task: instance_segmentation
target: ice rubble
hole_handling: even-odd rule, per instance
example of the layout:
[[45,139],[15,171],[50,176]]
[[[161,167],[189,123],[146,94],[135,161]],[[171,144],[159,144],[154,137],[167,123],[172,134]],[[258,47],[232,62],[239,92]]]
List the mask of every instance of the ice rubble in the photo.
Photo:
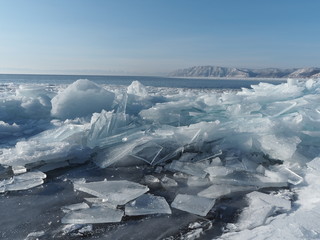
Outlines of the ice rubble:
[[[168,191],[177,191],[172,207],[203,216],[207,214],[213,206],[216,199],[241,192],[248,192],[249,206],[240,214],[238,229],[244,234],[254,234],[255,230],[267,226],[272,227],[268,220],[279,213],[277,203],[258,192],[249,193],[263,188],[274,187],[290,187],[298,193],[304,208],[309,200],[302,195],[306,189],[317,187],[313,182],[307,182],[314,174],[306,166],[317,167],[316,161],[309,162],[320,155],[320,82],[315,80],[301,81],[291,81],[278,85],[262,83],[240,91],[213,92],[200,94],[191,92],[162,96],[150,95],[145,87],[138,82],[133,82],[126,91],[111,92],[98,85],[87,80],[79,80],[56,95],[42,87],[19,87],[15,94],[1,95],[0,110],[0,139],[13,138],[13,144],[5,145],[0,149],[0,163],[5,168],[0,187],[2,192],[12,189],[24,189],[42,184],[44,178],[34,177],[16,188],[14,184],[20,184],[19,176],[31,173],[37,169],[46,172],[54,169],[90,161],[103,168],[116,165],[149,164],[165,172],[155,171],[157,181],[152,184],[158,184]],[[146,213],[150,210],[148,201],[160,207],[159,196],[141,195],[149,191],[148,187],[127,181],[105,181],[101,182],[74,183],[75,189],[89,193],[105,201],[105,205],[93,205],[89,208],[70,211],[62,221],[72,224],[120,221],[124,212],[116,210],[114,206],[126,204],[126,213],[130,214],[130,201],[141,204],[139,211]],[[198,189],[188,194],[179,194],[180,180],[171,178],[167,171],[175,173],[180,172],[186,175],[188,187]],[[47,129],[36,135],[26,131],[28,125],[33,126],[29,119],[47,119],[43,126]],[[287,219],[303,226],[296,216],[304,214],[300,208]],[[111,219],[98,218],[91,220],[100,211],[110,212]],[[252,212],[264,212],[256,223],[249,217]],[[282,214],[275,220],[280,222],[286,217]],[[302,235],[310,236],[310,232],[302,231]],[[291,211],[287,201],[285,211]],[[317,213],[310,216],[317,219]],[[306,217],[312,211],[307,210]],[[318,202],[314,197],[311,201]],[[73,119],[60,121],[67,118]]]

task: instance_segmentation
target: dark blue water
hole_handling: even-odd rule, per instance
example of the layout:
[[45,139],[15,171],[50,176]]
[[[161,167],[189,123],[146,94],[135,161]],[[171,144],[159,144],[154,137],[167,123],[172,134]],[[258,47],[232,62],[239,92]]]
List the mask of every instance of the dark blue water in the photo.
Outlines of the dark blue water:
[[229,80],[198,78],[200,79],[184,78],[156,77],[154,76],[108,76],[86,75],[40,75],[18,74],[0,74],[0,83],[34,84],[69,84],[79,79],[87,79],[95,82],[99,84],[122,85],[130,85],[132,81],[137,80],[146,86],[163,87],[186,88],[220,88],[239,89],[243,87],[248,88],[252,85],[261,82],[265,82],[275,84],[279,84],[285,82],[285,80],[281,81],[277,80],[272,80],[268,79],[264,80],[239,80],[235,79]]

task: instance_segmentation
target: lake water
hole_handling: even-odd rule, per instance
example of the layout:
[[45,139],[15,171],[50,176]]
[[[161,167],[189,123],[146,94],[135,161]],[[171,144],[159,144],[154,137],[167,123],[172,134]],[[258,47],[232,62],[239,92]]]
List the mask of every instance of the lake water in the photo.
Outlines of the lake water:
[[268,79],[250,80],[230,79],[226,79],[186,78],[173,78],[167,77],[145,76],[108,76],[86,75],[42,75],[20,74],[0,74],[0,83],[35,84],[69,84],[79,79],[87,79],[95,82],[99,84],[122,85],[130,85],[132,81],[137,80],[143,84],[147,86],[162,87],[185,88],[220,88],[239,89],[243,87],[248,88],[253,84],[256,84],[260,82],[265,82],[275,84],[279,84],[284,82],[287,80],[272,80]]

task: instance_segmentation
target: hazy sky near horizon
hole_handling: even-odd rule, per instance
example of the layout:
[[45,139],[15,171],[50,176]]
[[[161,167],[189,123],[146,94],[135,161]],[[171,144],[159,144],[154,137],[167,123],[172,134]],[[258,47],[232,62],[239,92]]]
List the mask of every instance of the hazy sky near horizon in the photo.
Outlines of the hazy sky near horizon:
[[270,0],[266,1],[248,0],[106,0],[0,0],[0,73],[108,74],[157,74],[166,73],[176,69],[199,65],[213,65],[233,67],[250,67],[254,68],[277,67],[283,68],[316,66],[320,67],[320,0]]

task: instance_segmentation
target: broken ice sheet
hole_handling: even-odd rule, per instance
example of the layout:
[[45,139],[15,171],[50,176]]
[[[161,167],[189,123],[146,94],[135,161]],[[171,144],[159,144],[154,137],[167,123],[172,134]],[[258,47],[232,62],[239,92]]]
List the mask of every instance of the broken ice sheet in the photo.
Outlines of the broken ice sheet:
[[97,206],[86,209],[83,209],[69,212],[62,218],[61,222],[65,224],[87,224],[92,223],[90,224],[99,223],[103,223],[120,222],[122,218],[123,214],[123,211],[102,206]]
[[279,167],[275,169],[284,179],[287,179],[288,183],[290,183],[294,185],[298,185],[299,184],[303,181],[303,177],[299,176],[298,174],[294,172],[290,169],[286,167],[282,166]]
[[89,205],[83,202],[82,203],[78,203],[66,206],[64,206],[62,207],[62,211],[66,213],[67,212],[76,210],[85,209],[89,208]]
[[116,209],[117,207],[117,205],[115,204],[113,204],[109,202],[105,199],[99,198],[84,198],[84,200],[90,204],[92,206],[104,206],[109,208]]
[[165,198],[159,196],[155,196],[150,194],[145,194],[130,202],[125,205],[125,214],[129,216],[147,215],[154,214],[171,214],[171,210]]
[[200,167],[197,165],[193,163],[187,162],[183,162],[175,160],[169,164],[168,163],[167,168],[172,171],[179,171],[184,173],[202,178],[206,177],[207,173]]
[[0,181],[0,192],[9,191],[13,191],[24,190],[32,188],[40,185],[44,183],[43,179],[46,178],[46,174],[42,172],[38,171],[32,171],[34,172],[29,172],[14,176],[10,179]]
[[211,199],[197,196],[193,195],[182,194],[178,194],[174,200],[171,205],[171,207],[184,211],[198,215],[202,216],[206,216],[210,210],[211,210],[215,203],[215,199]]
[[105,199],[112,204],[123,205],[147,192],[149,188],[143,185],[125,180],[118,181],[104,181],[84,183],[74,183],[74,189],[85,192],[98,197]]
[[216,177],[225,176],[233,172],[233,169],[228,168],[223,166],[212,166],[214,167],[209,167],[204,170],[205,172],[209,173],[210,177]]
[[146,142],[146,143],[136,146],[132,151],[131,155],[146,162],[152,165],[160,153],[163,149],[163,147],[153,142]]
[[205,189],[197,194],[197,195],[201,197],[212,198],[219,198],[228,194],[233,193],[245,191],[256,190],[257,188],[253,186],[238,186],[223,184],[225,185],[219,185],[215,184]]

